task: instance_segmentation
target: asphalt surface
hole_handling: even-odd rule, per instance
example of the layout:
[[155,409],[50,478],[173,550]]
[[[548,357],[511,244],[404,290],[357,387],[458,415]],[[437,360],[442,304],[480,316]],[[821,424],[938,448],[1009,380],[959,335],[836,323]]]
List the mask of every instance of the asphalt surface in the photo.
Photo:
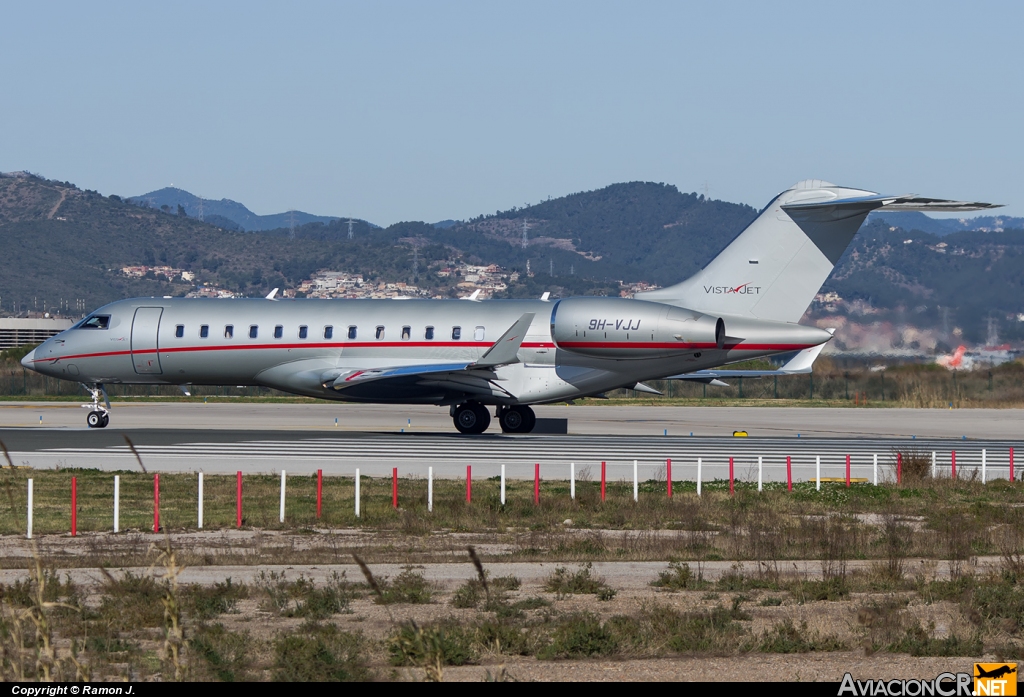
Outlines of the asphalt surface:
[[[597,478],[603,461],[611,480],[632,479],[634,459],[639,481],[665,478],[667,460],[672,459],[674,480],[696,480],[699,460],[702,481],[728,478],[730,463],[737,479],[773,481],[786,480],[788,470],[796,481],[825,477],[845,477],[847,455],[850,459],[851,476],[882,481],[892,477],[895,452],[935,454],[936,472],[951,474],[954,450],[960,476],[981,475],[983,457],[987,479],[1008,477],[1010,447],[1015,448],[1018,466],[1024,447],[1024,412],[1017,410],[840,409],[687,407],[539,407],[540,418],[568,418],[569,435],[502,435],[496,424],[482,436],[457,435],[445,409],[434,407],[394,407],[377,405],[144,403],[115,404],[108,429],[84,428],[85,409],[71,403],[9,403],[0,405],[0,438],[15,464],[36,468],[75,467],[122,470],[137,469],[136,452],[151,471],[272,472],[312,473],[321,468],[326,475],[388,476],[396,466],[403,476],[413,476],[464,477],[467,465],[474,467],[474,477],[497,476],[504,464],[507,478],[532,478],[538,463],[544,479],[568,479],[573,465],[579,477]],[[749,437],[733,437],[735,429],[747,430]]]

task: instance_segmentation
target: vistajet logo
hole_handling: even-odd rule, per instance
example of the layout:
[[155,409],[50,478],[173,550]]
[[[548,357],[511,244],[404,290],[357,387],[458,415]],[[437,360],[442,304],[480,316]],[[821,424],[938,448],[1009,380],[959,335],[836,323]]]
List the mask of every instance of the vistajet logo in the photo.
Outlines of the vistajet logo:
[[758,294],[761,287],[757,286],[752,286],[749,282],[735,287],[727,286],[703,286],[706,294],[739,294],[743,295]]

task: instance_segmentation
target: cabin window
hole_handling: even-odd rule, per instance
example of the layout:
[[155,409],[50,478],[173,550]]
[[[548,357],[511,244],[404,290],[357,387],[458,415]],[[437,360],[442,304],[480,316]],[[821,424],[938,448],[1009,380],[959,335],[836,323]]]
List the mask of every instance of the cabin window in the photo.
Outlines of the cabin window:
[[452,327],[451,337],[453,341],[457,341],[461,339],[461,327],[459,326]]
[[381,325],[377,325],[375,332],[375,338],[378,340],[382,340],[385,335],[385,328]]
[[94,315],[83,321],[79,326],[79,328],[88,329],[99,329],[104,330],[108,329],[110,317],[109,315]]
[[402,332],[401,336],[402,340],[409,340],[411,336],[411,326],[402,326]]
[[353,340],[357,338],[357,326],[348,326],[348,339]]
[[227,340],[233,338],[233,325],[225,325],[224,332],[224,336]]
[[274,331],[274,338],[279,339],[283,338],[283,325],[276,325]]
[[474,330],[474,341],[484,341],[485,337],[485,328],[482,326],[477,326]]
[[183,338],[184,334],[184,325],[176,325],[175,330],[175,338]]
[[308,335],[308,328],[305,324],[299,327],[298,334],[298,339],[306,339]]
[[427,326],[425,329],[425,333],[424,335],[426,340],[434,340],[434,326]]
[[249,330],[249,338],[254,339],[258,338],[258,325],[250,325]]
[[200,338],[208,338],[209,334],[209,325],[201,325],[200,330]]
[[333,325],[328,325],[324,327],[323,334],[323,338],[329,340],[333,338]]

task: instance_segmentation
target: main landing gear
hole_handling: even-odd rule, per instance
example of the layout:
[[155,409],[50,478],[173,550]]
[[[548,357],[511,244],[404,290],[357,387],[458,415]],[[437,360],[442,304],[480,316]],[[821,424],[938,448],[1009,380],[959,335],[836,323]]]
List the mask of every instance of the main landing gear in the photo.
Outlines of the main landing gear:
[[481,434],[486,430],[490,423],[490,416],[486,408],[481,404],[474,402],[460,404],[454,408],[452,412],[454,424],[459,432],[465,434]]
[[[455,426],[460,433],[467,434],[479,434],[484,432],[490,424],[491,416],[483,405],[476,402],[468,402],[454,407],[451,412]],[[531,407],[515,405],[517,406],[501,407],[495,412],[502,430],[506,433],[528,433],[532,431],[536,423],[536,417]]]
[[536,425],[536,417],[534,412],[530,407],[526,406],[517,405],[499,409],[497,415],[503,432],[508,433],[530,433]]
[[[109,423],[109,416],[110,404],[104,388],[102,384],[98,384],[94,387],[86,386],[92,396],[92,403],[81,406],[90,410],[87,416],[87,424],[89,428],[105,428]],[[103,400],[103,404],[99,404],[101,396]]]

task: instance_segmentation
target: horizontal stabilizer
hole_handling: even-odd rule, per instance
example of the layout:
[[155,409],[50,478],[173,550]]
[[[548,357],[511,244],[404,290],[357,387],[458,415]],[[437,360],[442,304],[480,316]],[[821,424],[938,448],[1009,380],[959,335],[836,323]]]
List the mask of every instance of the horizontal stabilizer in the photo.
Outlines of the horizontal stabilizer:
[[485,368],[501,366],[519,362],[518,351],[534,318],[535,313],[525,313],[471,366],[475,368]]
[[[729,378],[740,377],[757,378],[769,376],[780,376],[811,373],[813,364],[825,345],[824,343],[800,351],[782,367],[776,370],[733,370],[721,369],[703,370],[672,376],[664,379],[687,380],[723,385],[717,378]],[[834,333],[835,329],[828,329],[829,333]]]
[[788,212],[820,210],[834,212],[848,212],[852,214],[862,211],[871,211],[880,209],[891,210],[933,212],[965,212],[992,209],[1002,207],[1002,204],[950,200],[917,196],[913,194],[904,195],[877,195],[794,202],[782,204],[782,209]]

